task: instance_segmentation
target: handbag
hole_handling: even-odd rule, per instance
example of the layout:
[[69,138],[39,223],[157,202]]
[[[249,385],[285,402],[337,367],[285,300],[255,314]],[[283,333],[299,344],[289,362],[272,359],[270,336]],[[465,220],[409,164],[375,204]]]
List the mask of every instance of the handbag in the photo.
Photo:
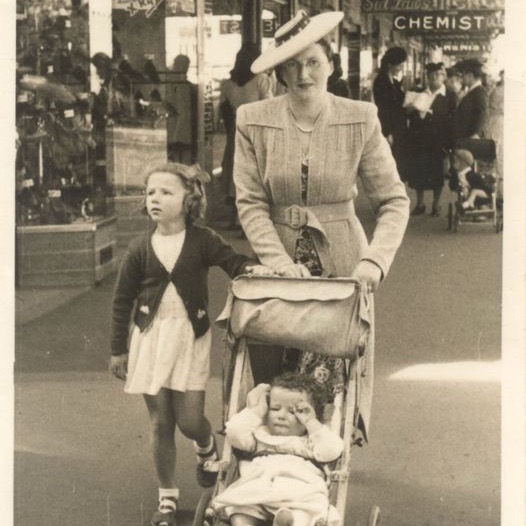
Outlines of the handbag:
[[355,358],[363,354],[370,327],[369,298],[357,282],[348,278],[324,278],[320,277],[300,278],[270,277],[242,275],[231,281],[229,299],[227,305],[218,319],[218,323],[223,323],[236,339],[244,336],[264,343],[300,349],[332,357]]

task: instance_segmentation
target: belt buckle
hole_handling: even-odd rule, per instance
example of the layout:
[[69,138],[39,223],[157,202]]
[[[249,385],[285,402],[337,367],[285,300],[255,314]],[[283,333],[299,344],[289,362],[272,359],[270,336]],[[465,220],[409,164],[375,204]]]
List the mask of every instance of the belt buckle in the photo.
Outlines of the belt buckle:
[[287,217],[287,222],[290,227],[294,229],[299,229],[307,224],[308,219],[306,210],[298,205],[292,205],[286,209]]

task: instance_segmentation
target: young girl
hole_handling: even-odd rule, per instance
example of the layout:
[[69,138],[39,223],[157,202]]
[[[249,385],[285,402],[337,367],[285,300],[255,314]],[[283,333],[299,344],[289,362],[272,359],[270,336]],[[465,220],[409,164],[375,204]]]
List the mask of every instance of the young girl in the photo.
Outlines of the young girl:
[[[149,169],[146,181],[146,211],[155,228],[133,241],[124,256],[118,277],[113,300],[112,353],[110,368],[113,375],[125,381],[125,392],[143,394],[151,421],[153,456],[159,483],[159,506],[151,521],[154,526],[170,526],[175,524],[175,512],[179,493],[175,479],[175,425],[186,436],[192,439],[198,459],[196,475],[199,483],[205,487],[213,485],[217,476],[213,469],[217,458],[216,446],[209,421],[204,415],[205,387],[208,379],[211,342],[210,322],[207,307],[208,302],[207,279],[208,267],[218,265],[232,277],[243,272],[266,273],[266,268],[255,264],[245,256],[238,254],[210,229],[194,225],[192,221],[203,213],[204,197],[201,180],[206,174],[196,166],[191,167],[176,163],[168,163]],[[129,327],[133,313],[134,326],[129,339]]]
[[259,384],[247,395],[247,407],[227,421],[226,434],[233,447],[251,453],[252,460],[240,460],[240,478],[215,498],[213,504],[216,509],[223,509],[229,517],[232,526],[254,526],[273,519],[273,526],[311,526],[320,522],[337,520],[336,510],[329,505],[328,490],[321,464],[332,461],[342,455],[343,443],[340,437],[321,422],[327,395],[323,388],[310,376],[294,373],[285,373],[273,380],[272,384]]

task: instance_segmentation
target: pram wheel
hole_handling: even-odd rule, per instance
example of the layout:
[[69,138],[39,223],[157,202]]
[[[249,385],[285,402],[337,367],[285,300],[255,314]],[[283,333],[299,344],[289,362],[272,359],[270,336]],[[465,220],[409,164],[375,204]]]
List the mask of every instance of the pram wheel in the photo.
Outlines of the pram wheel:
[[380,523],[380,509],[378,506],[374,505],[371,509],[369,515],[367,526],[378,526]]
[[213,517],[213,513],[209,513],[210,503],[212,495],[212,491],[206,491],[200,496],[195,512],[193,522],[193,526],[212,526],[214,520]]

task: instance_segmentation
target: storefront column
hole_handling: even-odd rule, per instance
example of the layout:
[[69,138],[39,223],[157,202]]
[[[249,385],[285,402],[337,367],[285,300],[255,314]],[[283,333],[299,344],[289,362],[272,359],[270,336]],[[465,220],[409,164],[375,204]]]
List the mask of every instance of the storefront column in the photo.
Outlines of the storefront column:
[[262,0],[244,0],[242,6],[242,17],[243,21],[242,28],[242,42],[253,42],[257,44],[259,48],[261,47],[262,31]]
[[[97,52],[102,52],[111,57],[112,55],[112,5],[111,0],[89,0],[89,52],[91,57]],[[91,91],[97,93],[100,88],[100,80],[96,73],[95,67],[91,63],[90,68],[90,87]]]

